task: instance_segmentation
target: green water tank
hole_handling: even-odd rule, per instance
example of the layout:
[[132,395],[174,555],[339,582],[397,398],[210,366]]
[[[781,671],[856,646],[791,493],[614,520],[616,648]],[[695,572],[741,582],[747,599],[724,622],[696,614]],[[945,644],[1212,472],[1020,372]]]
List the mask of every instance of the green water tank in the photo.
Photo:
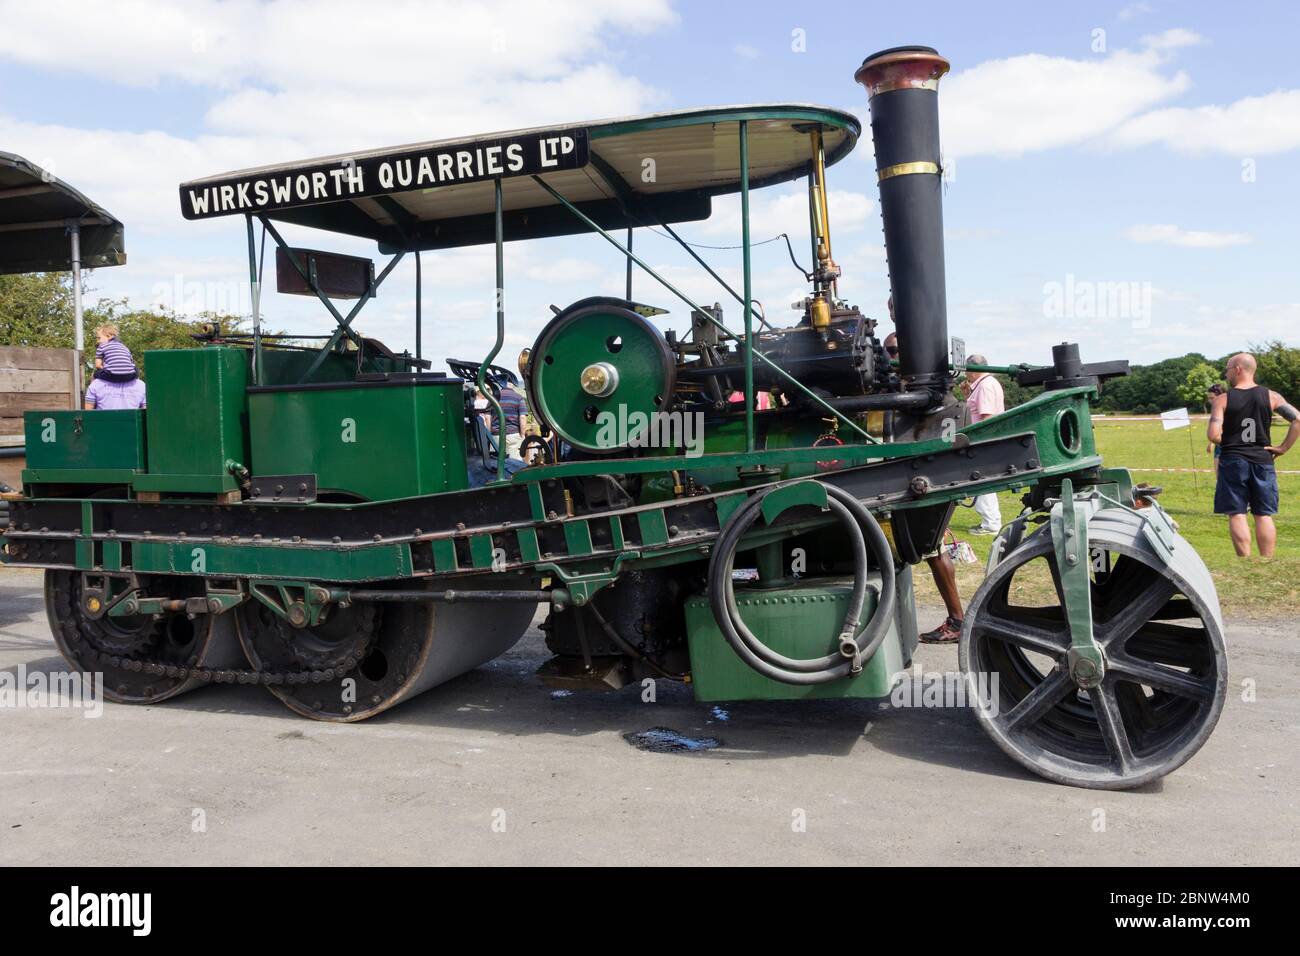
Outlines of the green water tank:
[[361,381],[256,387],[249,389],[252,473],[255,477],[315,474],[319,492],[371,500],[387,500],[461,490],[468,487],[463,380],[439,375],[394,373],[376,375]]
[[[859,675],[823,684],[803,686],[774,681],[749,668],[732,649],[716,625],[707,595],[689,597],[685,605],[693,690],[697,701],[863,698],[878,699],[888,698],[899,674],[908,666],[915,643],[914,624],[910,622],[911,604],[910,577],[900,579],[900,604],[884,642]],[[742,620],[765,645],[786,656],[803,659],[819,657],[836,651],[838,634],[852,590],[852,582],[820,578],[799,581],[786,588],[736,587],[736,600]],[[880,582],[878,574],[871,573],[864,613],[873,614],[878,603]]]
[[146,351],[143,370],[147,388],[148,473],[133,480],[136,491],[174,493],[218,493],[235,491],[239,486],[227,467],[228,461],[247,462],[247,419],[248,351],[236,348],[213,346],[203,348]]

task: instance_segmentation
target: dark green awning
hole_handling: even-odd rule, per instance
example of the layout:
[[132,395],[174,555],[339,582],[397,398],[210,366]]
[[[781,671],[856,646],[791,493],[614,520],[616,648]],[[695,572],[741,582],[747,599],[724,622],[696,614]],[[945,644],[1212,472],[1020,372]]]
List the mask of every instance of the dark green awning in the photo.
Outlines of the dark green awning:
[[83,269],[122,265],[126,262],[123,225],[109,213],[76,190],[20,156],[0,151],[0,274],[72,270],[69,228],[74,223],[80,224],[81,262]]

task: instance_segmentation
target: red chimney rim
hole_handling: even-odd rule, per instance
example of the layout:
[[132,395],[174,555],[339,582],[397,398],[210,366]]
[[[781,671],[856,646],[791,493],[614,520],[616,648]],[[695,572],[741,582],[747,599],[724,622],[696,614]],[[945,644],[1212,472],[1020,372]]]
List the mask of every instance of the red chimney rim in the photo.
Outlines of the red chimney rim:
[[951,69],[949,62],[932,48],[923,46],[905,46],[887,49],[869,56],[855,73],[855,80],[866,87],[870,96],[891,90],[908,88],[937,89],[938,80]]

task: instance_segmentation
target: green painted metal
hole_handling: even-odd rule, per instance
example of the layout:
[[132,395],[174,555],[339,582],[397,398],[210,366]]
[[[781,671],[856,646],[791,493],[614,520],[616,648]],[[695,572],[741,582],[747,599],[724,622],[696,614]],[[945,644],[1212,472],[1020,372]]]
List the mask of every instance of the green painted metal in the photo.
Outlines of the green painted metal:
[[[966,427],[960,430],[974,442],[1030,432],[1035,434],[1043,466],[1048,468],[1065,463],[1077,468],[1080,459],[1096,456],[1095,440],[1090,415],[1089,400],[1097,395],[1093,386],[1079,387],[1043,392],[1028,401],[1001,414]],[[1076,428],[1076,440],[1069,446],[1062,440],[1061,429],[1064,424]]]
[[248,582],[248,594],[280,617],[297,626],[313,627],[320,623],[332,598],[329,590],[311,582],[298,580],[259,580]]
[[431,541],[431,548],[434,560],[435,571],[442,573],[456,572],[459,568],[459,563],[456,552],[455,540],[450,538],[443,538]]
[[[937,439],[921,442],[885,444],[812,447],[790,447],[751,453],[742,451],[705,454],[695,457],[681,456],[660,456],[620,460],[616,466],[619,474],[647,474],[682,470],[702,473],[712,469],[733,471],[740,468],[777,467],[793,464],[814,465],[819,462],[839,461],[846,467],[874,460],[915,455],[921,455],[950,450],[952,443]],[[513,477],[514,483],[520,483],[586,475],[608,474],[612,470],[610,461],[597,459],[531,467],[517,472]]]
[[[895,625],[859,675],[820,685],[797,686],[774,681],[749,668],[732,650],[716,625],[707,596],[697,595],[684,602],[694,695],[700,701],[861,698],[887,699],[905,665],[903,646]],[[812,578],[787,588],[737,588],[736,596],[741,618],[760,640],[775,651],[796,658],[816,657],[837,651],[839,633],[852,589],[851,584]],[[880,581],[873,574],[864,609],[867,621],[878,606]]]
[[777,488],[766,495],[761,506],[762,515],[766,523],[771,524],[785,511],[792,507],[807,505],[815,507],[822,511],[829,510],[828,499],[825,485],[816,481],[800,481]]
[[252,455],[249,464],[256,476],[315,474],[320,490],[346,492],[374,501],[433,494],[464,489],[468,484],[461,381],[457,379],[433,379],[417,382],[387,382],[253,389],[248,395]]
[[143,410],[76,410],[28,411],[24,413],[27,470],[23,474],[24,484],[40,481],[74,483],[85,478],[69,476],[69,471],[97,475],[105,473],[127,479],[146,468],[145,414]]
[[638,526],[642,541],[645,546],[653,547],[666,544],[669,538],[667,525],[663,512],[658,510],[642,511],[637,514]]
[[[261,385],[291,385],[301,383],[318,354],[315,350],[284,349],[264,347],[262,356],[263,374]],[[311,384],[354,381],[357,373],[357,351],[331,351],[306,381]],[[367,351],[362,355],[360,371],[364,373],[409,371],[409,366],[399,358],[390,358]]]
[[541,553],[536,528],[521,528],[516,533],[521,560],[526,563],[533,563],[541,560]]
[[[670,357],[657,330],[638,317],[609,311],[596,311],[570,319],[548,336],[545,351],[533,357],[531,401],[566,442],[590,451],[617,448],[644,436],[650,428],[649,416],[670,401],[671,374]],[[591,395],[580,388],[581,373],[597,360],[615,369],[618,385],[606,396]]]
[[1062,599],[1071,638],[1071,646],[1068,657],[1071,677],[1082,687],[1096,686],[1104,675],[1104,659],[1093,632],[1090,567],[1087,525],[1092,508],[1077,502],[1071,479],[1062,480],[1060,498],[1051,509],[1050,528]]
[[750,184],[749,172],[748,122],[744,119],[738,123],[741,209],[743,287],[744,307],[744,386],[746,451],[755,451],[753,358],[755,351],[753,345],[752,273],[749,203]]
[[472,536],[469,541],[472,566],[478,569],[491,569],[494,561],[494,546],[492,534],[481,534]]
[[187,474],[168,474],[156,475],[139,475],[133,478],[131,482],[133,488],[138,492],[149,492],[187,494],[215,494],[235,491],[238,487],[238,482],[231,475],[207,474],[185,475]]
[[247,462],[247,416],[248,354],[245,350],[221,346],[145,352],[144,363],[151,399],[146,418],[148,441],[148,473],[132,482],[137,490],[167,492],[217,492],[234,490],[239,486],[226,467],[227,461]]
[[24,485],[33,486],[48,484],[131,484],[144,475],[133,469],[102,469],[83,468],[79,469],[24,469],[21,474]]
[[592,538],[588,524],[585,520],[575,518],[565,521],[563,527],[564,535],[569,554],[575,556],[585,556],[590,554],[594,551]]
[[138,573],[285,578],[325,581],[364,581],[411,577],[414,571],[408,543],[378,544],[369,547],[342,549],[296,546],[281,542],[268,542],[258,545],[220,545],[203,542],[137,541],[132,544],[132,569]]

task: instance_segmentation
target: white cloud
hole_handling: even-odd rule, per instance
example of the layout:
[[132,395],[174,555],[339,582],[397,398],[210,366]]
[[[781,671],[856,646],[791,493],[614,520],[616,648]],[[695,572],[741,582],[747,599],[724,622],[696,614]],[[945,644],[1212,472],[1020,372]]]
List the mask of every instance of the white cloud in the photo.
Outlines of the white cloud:
[[1132,226],[1125,230],[1124,234],[1127,239],[1141,243],[1160,243],[1192,248],[1221,248],[1246,244],[1252,242],[1252,236],[1246,233],[1202,231],[1184,229],[1172,224],[1140,224]]
[[585,282],[594,281],[604,274],[607,270],[602,268],[590,259],[581,259],[574,257],[563,257],[530,265],[524,269],[524,275],[530,280],[548,283]]
[[1275,91],[1264,95],[1241,98],[1225,106],[1178,107],[1156,110],[1128,120],[1115,131],[1112,138],[1115,146],[1132,147],[1158,143],[1184,153],[1214,152],[1243,157],[1274,154],[1300,148],[1300,89]]
[[1153,12],[1153,8],[1151,4],[1145,0],[1139,0],[1139,2],[1134,3],[1120,10],[1117,16],[1121,22],[1125,22],[1137,16],[1147,14]]
[[521,0],[484,0],[471,4],[449,0],[372,0],[360,7],[351,0],[191,0],[183,5],[161,0],[135,0],[128,4],[90,4],[61,0],[1,0],[0,55],[39,68],[74,69],[114,82],[150,88],[170,79],[223,90],[251,84],[273,88],[364,89],[389,96],[396,91],[436,95],[439,90],[457,86],[468,91],[493,82],[542,80],[567,75],[579,64],[606,56],[608,29],[641,33],[677,22],[667,0],[553,0],[544,4]]
[[754,46],[744,43],[737,43],[733,48],[733,53],[736,55],[746,59],[757,59],[761,52]]
[[[809,248],[808,218],[809,212],[806,187],[782,192],[771,190],[752,193],[750,204],[751,240],[759,242],[783,232],[789,234],[799,255]],[[876,207],[875,200],[864,193],[831,189],[828,194],[828,200],[832,243],[841,234],[859,231],[872,222]],[[712,218],[696,227],[700,234],[727,239],[729,246],[740,242],[740,199],[738,193],[714,198]]]
[[1159,34],[1143,36],[1140,41],[1143,46],[1151,49],[1165,51],[1200,45],[1206,42],[1203,37],[1190,29],[1182,28],[1171,28]]
[[1191,81],[1183,71],[1168,75],[1160,52],[1150,49],[1139,52],[1120,50],[1104,58],[1078,59],[1031,54],[986,61],[947,79],[940,97],[941,127],[945,152],[960,158],[982,155],[1015,156],[1028,152],[1091,142],[1138,114],[1189,89]]

